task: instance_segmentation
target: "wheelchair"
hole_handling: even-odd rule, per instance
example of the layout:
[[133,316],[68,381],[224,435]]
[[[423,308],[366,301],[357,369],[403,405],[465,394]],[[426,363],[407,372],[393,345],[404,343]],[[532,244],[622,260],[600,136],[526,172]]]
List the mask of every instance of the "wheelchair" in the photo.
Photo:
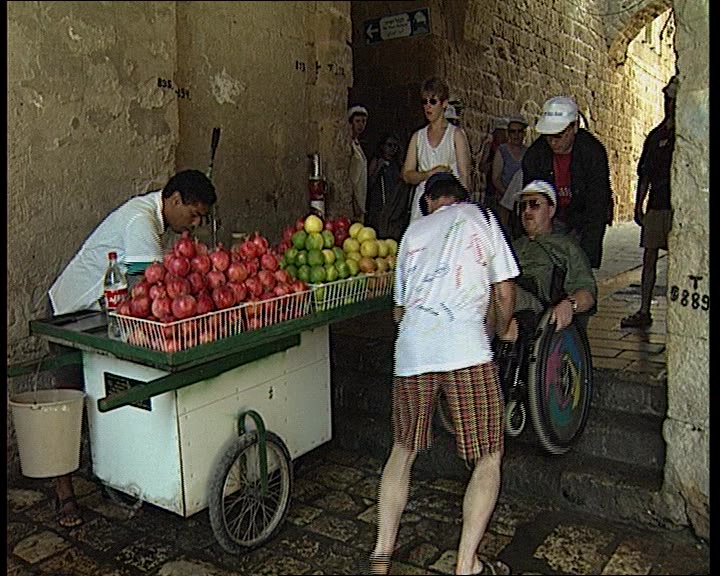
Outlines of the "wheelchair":
[[[559,455],[568,452],[583,433],[589,414],[592,396],[593,376],[592,359],[585,328],[587,318],[575,317],[570,325],[561,331],[556,331],[554,322],[549,321],[553,310],[549,306],[539,318],[531,311],[518,311],[515,316],[519,326],[519,338],[513,343],[494,341],[493,347],[505,403],[504,425],[506,434],[511,437],[517,437],[525,430],[529,414],[533,430],[543,449],[552,454]],[[453,427],[444,397],[441,393],[438,403],[438,413],[442,426],[452,433]]]

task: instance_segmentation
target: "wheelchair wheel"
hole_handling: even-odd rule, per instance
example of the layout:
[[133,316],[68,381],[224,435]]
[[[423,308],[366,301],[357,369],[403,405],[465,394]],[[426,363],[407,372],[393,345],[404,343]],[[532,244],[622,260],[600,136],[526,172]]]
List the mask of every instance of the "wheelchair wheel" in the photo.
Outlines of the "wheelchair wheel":
[[511,437],[517,437],[523,432],[526,422],[526,410],[525,406],[522,402],[515,400],[511,400],[506,404],[505,413],[505,432]]
[[552,310],[547,310],[540,323],[529,364],[528,379],[528,405],[533,427],[544,449],[553,454],[565,454],[582,434],[588,418],[591,401],[593,372],[590,350],[586,335],[577,325],[576,321],[558,333],[549,321]]
[[209,513],[211,525],[216,539],[225,550],[234,554],[246,552],[261,545],[273,537],[286,517],[290,503],[293,475],[290,454],[283,441],[272,432],[266,432],[266,441],[268,488],[267,493],[263,495],[260,472],[258,436],[256,432],[248,432],[237,438],[223,456],[211,483],[209,498]]

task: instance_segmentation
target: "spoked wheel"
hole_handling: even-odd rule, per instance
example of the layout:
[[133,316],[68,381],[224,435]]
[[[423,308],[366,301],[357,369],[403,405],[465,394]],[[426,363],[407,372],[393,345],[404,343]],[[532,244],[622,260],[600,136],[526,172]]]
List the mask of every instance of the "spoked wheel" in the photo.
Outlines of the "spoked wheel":
[[536,340],[529,366],[528,383],[528,404],[533,427],[543,447],[552,454],[562,454],[567,452],[582,434],[588,418],[591,401],[593,372],[590,350],[586,335],[577,325],[575,321],[565,329],[557,332],[549,320],[552,310],[548,310],[542,318],[539,336]]
[[523,432],[526,422],[526,410],[525,406],[522,402],[515,400],[511,400],[506,404],[505,413],[505,432],[511,437],[517,437]]
[[209,494],[209,513],[212,529],[217,540],[226,551],[235,554],[246,552],[265,543],[275,535],[287,515],[292,487],[293,473],[289,452],[283,441],[272,432],[266,432],[267,476],[267,489],[264,494],[262,486],[258,436],[256,432],[247,432],[238,437],[224,455],[214,475]]

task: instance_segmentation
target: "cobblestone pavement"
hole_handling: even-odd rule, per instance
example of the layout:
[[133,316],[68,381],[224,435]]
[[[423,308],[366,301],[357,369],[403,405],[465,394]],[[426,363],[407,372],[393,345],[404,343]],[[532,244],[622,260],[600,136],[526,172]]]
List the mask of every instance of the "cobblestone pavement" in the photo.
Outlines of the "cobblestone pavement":
[[[226,553],[214,538],[206,509],[187,519],[145,503],[134,509],[107,497],[101,485],[82,473],[75,475],[75,485],[86,523],[74,529],[62,529],[55,523],[52,505],[53,483],[49,480],[22,479],[8,488],[8,575],[101,576],[205,576],[305,574],[359,574],[374,541],[377,488],[382,462],[336,449],[331,442],[295,461],[295,480],[289,516],[275,537],[259,548],[238,556]],[[480,548],[480,554],[500,559],[511,566],[514,574],[709,574],[709,547],[685,531],[651,531],[549,508],[535,501],[501,498]],[[460,530],[463,483],[456,481],[418,476],[414,479],[409,504],[404,515],[392,567],[392,574],[451,574]]]

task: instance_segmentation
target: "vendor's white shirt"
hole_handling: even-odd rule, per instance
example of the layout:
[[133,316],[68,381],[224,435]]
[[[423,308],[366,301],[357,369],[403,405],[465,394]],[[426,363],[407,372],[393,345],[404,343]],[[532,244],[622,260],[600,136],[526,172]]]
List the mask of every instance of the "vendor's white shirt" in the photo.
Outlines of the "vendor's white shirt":
[[112,212],[91,232],[78,251],[51,287],[49,293],[54,316],[86,309],[100,310],[98,300],[102,295],[103,289],[102,282],[108,263],[108,253],[113,251],[117,252],[118,261],[125,271],[128,263],[142,263],[162,260],[161,236],[164,231],[161,191],[156,191],[132,198]]
[[404,308],[395,349],[395,375],[408,376],[431,372],[444,372],[490,362],[493,357],[485,325],[491,285],[517,276],[519,269],[514,255],[493,213],[487,221],[477,204],[457,203],[439,209],[425,217],[410,224],[401,240],[398,253],[394,293],[395,304]]

